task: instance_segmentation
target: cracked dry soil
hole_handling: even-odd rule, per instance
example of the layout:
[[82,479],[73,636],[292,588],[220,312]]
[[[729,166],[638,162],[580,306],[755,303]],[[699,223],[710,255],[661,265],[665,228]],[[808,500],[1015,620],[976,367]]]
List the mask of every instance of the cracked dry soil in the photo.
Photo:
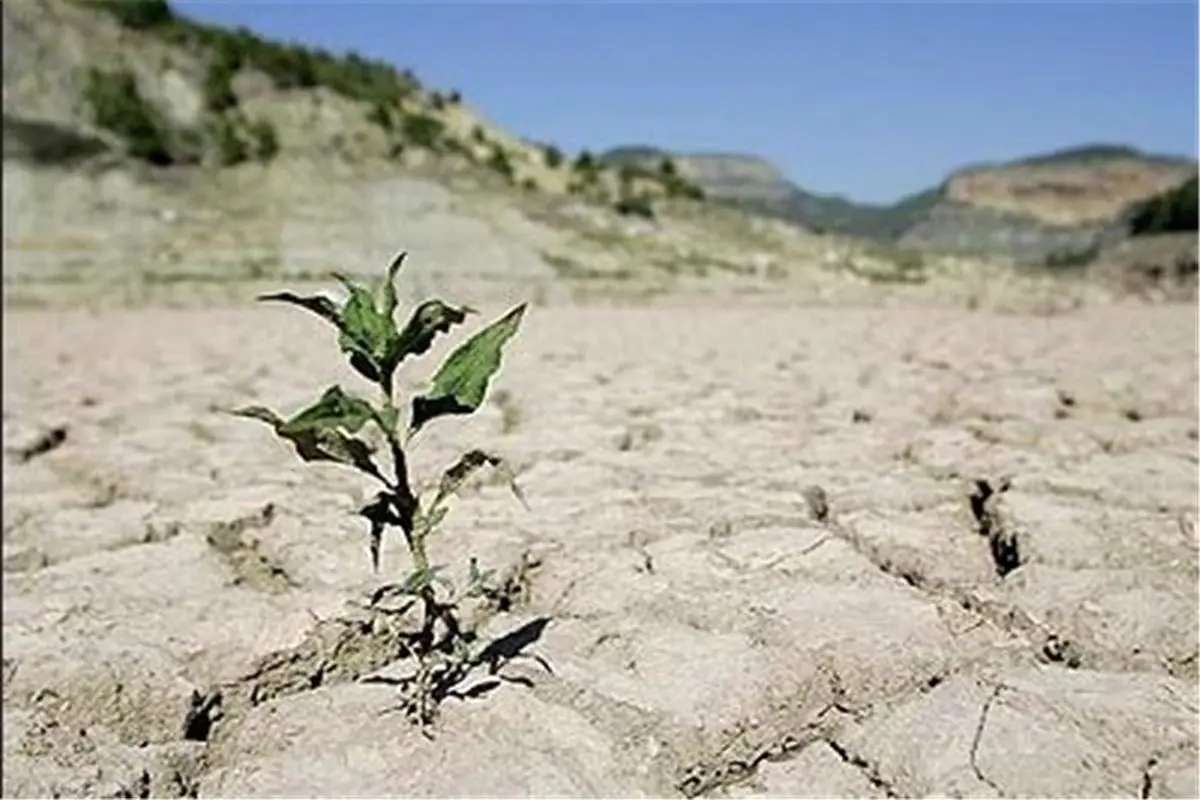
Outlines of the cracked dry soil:
[[371,575],[362,522],[350,514],[369,488],[348,470],[300,464],[261,427],[220,412],[253,401],[291,412],[335,380],[354,385],[321,322],[286,310],[74,312],[5,312],[3,789],[6,796],[567,795],[1117,796],[1197,797],[1197,379],[1195,307],[1103,307],[1050,318],[924,309],[737,308],[698,303],[690,308],[533,308],[495,386],[505,399],[472,418],[433,425],[411,458],[415,476],[433,476],[470,445],[497,450],[515,465],[530,511],[485,476],[455,506],[435,547],[436,559],[464,569],[468,554],[514,577],[516,603],[488,625],[494,634],[545,616],[551,618],[537,648],[556,673],[530,672],[534,688],[506,684],[485,698],[449,701],[433,742],[392,713],[394,688],[357,680],[392,665],[400,654],[393,638],[349,603],[406,567],[400,542],[386,543],[380,576]]

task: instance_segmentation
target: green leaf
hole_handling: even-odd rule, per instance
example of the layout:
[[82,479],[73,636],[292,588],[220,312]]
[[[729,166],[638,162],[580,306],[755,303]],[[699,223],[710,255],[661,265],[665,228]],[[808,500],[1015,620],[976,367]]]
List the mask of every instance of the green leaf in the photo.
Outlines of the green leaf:
[[339,427],[350,433],[355,433],[376,416],[374,410],[368,402],[345,392],[340,386],[335,385],[328,388],[316,403],[302,411],[282,425],[281,432],[297,432],[310,429],[317,430]]
[[236,415],[259,420],[271,425],[278,436],[291,442],[299,457],[306,462],[328,461],[351,466],[386,483],[371,457],[373,452],[368,444],[348,434],[358,431],[368,420],[374,419],[374,412],[370,405],[361,399],[348,395],[337,385],[328,389],[316,403],[285,422],[271,410],[257,406],[246,407],[232,412]]
[[297,295],[291,292],[284,291],[282,292],[260,295],[257,299],[262,302],[285,302],[305,308],[341,329],[341,315],[335,303],[327,297],[317,295],[305,297]]
[[481,405],[485,397],[490,379],[499,368],[503,346],[517,332],[527,306],[522,303],[498,320],[479,332],[450,355],[434,376],[430,393],[413,399],[410,431],[414,433],[430,420],[443,415],[472,413]]
[[405,251],[398,254],[390,264],[382,287],[380,301],[380,310],[382,314],[390,319],[394,313],[398,303],[395,286],[395,279],[408,253]]
[[274,412],[267,408],[260,406],[247,406],[229,412],[234,415],[259,420],[277,429],[283,425],[284,421]]
[[389,348],[389,340],[396,336],[394,322],[376,309],[373,296],[366,287],[340,274],[334,275],[348,290],[349,296],[342,312],[340,346],[343,351],[350,354],[350,363],[361,375],[374,382],[380,382],[385,374],[380,363]]
[[454,308],[436,299],[422,302],[414,311],[409,320],[398,336],[395,356],[397,365],[410,355],[421,355],[429,350],[437,334],[447,334],[453,325],[462,323],[473,310],[468,307]]

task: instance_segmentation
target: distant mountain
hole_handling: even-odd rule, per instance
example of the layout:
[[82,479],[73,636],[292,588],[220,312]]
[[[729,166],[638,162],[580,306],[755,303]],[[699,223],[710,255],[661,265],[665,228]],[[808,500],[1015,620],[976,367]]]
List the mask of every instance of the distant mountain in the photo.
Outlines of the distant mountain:
[[647,167],[666,158],[674,159],[681,173],[701,186],[710,198],[728,203],[765,215],[787,219],[813,229],[884,239],[896,238],[924,212],[939,197],[937,188],[921,192],[890,205],[875,205],[859,203],[838,195],[827,195],[810,192],[792,183],[771,163],[757,156],[725,153],[703,154],[677,154],[655,147],[635,145],[615,148],[601,155],[600,161],[614,166],[627,165]]
[[1197,164],[1190,159],[1148,153],[1123,145],[1098,143],[1073,147],[1007,162],[966,166],[953,172],[939,184],[887,205],[858,203],[844,197],[810,192],[788,180],[776,167],[760,157],[740,154],[679,154],[643,145],[614,148],[600,158],[608,163],[645,165],[669,157],[675,159],[681,173],[700,185],[710,197],[762,214],[786,219],[809,228],[897,243],[912,247],[1008,255],[1024,261],[1040,261],[1063,252],[1091,248],[1101,240],[1121,236],[1131,208],[1152,196],[1171,189],[1196,175]]

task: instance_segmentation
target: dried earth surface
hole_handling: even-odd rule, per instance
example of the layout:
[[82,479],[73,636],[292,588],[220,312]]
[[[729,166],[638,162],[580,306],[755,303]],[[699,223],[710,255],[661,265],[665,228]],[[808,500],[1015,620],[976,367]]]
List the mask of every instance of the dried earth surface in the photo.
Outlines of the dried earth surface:
[[[389,541],[379,576],[372,576],[358,507],[369,489],[349,470],[302,465],[260,425],[223,414],[222,408],[260,402],[290,413],[332,382],[355,383],[321,321],[294,309],[7,309],[4,318],[3,795],[174,796],[530,795],[553,796],[1197,796],[1197,308],[1113,303],[1042,316],[898,304],[833,308],[700,297],[668,303],[549,304],[533,307],[481,414],[434,424],[413,454],[414,475],[433,476],[471,445],[498,450],[514,464],[529,509],[485,476],[458,502],[434,546],[435,559],[457,567],[470,555],[510,576],[514,600],[488,631],[539,630],[532,647],[554,670],[513,664],[532,684],[505,683],[483,696],[448,700],[432,742],[395,713],[395,687],[361,678],[399,669],[394,642],[352,602],[406,568],[403,547]],[[22,450],[42,436],[45,452]]]

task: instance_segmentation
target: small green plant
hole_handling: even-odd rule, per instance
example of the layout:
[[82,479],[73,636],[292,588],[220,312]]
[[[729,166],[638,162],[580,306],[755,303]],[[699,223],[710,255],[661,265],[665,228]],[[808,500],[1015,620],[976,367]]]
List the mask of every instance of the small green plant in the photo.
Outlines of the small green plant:
[[[430,559],[427,543],[446,517],[447,503],[481,467],[497,468],[521,503],[525,501],[503,459],[477,448],[466,453],[444,472],[434,491],[419,499],[409,479],[406,450],[413,437],[437,418],[474,413],[483,404],[491,379],[500,367],[503,347],[518,331],[527,306],[523,302],[473,336],[451,353],[432,378],[429,390],[411,399],[405,426],[395,391],[395,373],[406,359],[426,354],[439,334],[445,335],[475,311],[467,307],[454,307],[434,298],[418,304],[402,327],[395,322],[398,304],[395,280],[407,254],[401,253],[389,266],[382,284],[372,288],[335,273],[349,294],[341,306],[325,296],[300,296],[286,291],[262,295],[259,300],[289,303],[313,312],[339,330],[339,345],[353,369],[379,389],[376,404],[333,385],[315,403],[286,421],[268,408],[249,405],[232,413],[266,423],[307,462],[327,461],[351,467],[378,482],[382,488],[357,513],[369,522],[369,553],[373,569],[378,570],[384,531],[398,527],[407,546],[412,570],[402,581],[386,584],[373,593],[370,607],[384,612],[383,601],[401,599],[401,608],[389,610],[402,618],[419,606],[419,629],[401,632],[406,650],[417,662],[416,672],[400,681],[403,710],[427,733],[440,703],[478,666],[487,665],[494,676],[499,662],[516,656],[529,639],[528,626],[482,647],[475,630],[464,625],[457,614],[460,603],[470,598],[492,600],[502,595],[489,574],[480,571],[474,558],[470,558],[467,583],[461,592]],[[369,425],[378,428],[386,442],[391,470],[379,462],[374,448],[357,434]]]

